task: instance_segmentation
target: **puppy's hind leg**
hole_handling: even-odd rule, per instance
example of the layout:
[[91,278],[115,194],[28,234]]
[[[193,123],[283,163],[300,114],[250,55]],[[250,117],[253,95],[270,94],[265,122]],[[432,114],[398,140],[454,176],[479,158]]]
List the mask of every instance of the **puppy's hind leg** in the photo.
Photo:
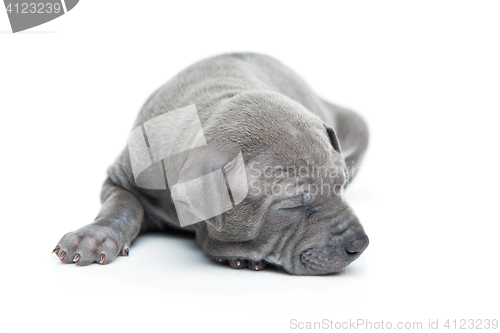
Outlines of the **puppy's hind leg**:
[[73,232],[68,233],[61,238],[53,252],[57,255],[62,262],[67,263],[75,263],[79,265],[88,265],[94,262],[105,264],[109,263],[115,259],[118,255],[128,256],[130,243],[136,238],[139,233],[144,216],[143,208],[139,201],[133,194],[126,190],[113,184],[109,178],[104,183],[101,196],[102,206],[101,211],[93,223],[83,227]]

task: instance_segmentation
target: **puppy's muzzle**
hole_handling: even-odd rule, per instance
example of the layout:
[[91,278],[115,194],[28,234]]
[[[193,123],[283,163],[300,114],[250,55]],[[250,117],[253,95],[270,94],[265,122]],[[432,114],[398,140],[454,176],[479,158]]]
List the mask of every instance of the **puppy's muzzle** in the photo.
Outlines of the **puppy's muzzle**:
[[332,241],[325,245],[314,246],[306,250],[301,254],[300,259],[305,268],[313,274],[328,274],[338,272],[347,266],[359,257],[364,250],[368,247],[369,241],[368,237],[362,228],[351,227],[345,231],[342,235],[332,235]]

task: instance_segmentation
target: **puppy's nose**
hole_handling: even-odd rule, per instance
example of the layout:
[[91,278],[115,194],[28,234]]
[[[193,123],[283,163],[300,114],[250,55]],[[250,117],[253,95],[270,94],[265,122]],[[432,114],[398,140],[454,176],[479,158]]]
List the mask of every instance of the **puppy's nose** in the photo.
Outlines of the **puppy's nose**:
[[348,243],[345,248],[348,253],[352,254],[356,254],[354,253],[360,254],[367,248],[369,244],[369,240],[368,236],[364,233],[357,235],[355,239]]

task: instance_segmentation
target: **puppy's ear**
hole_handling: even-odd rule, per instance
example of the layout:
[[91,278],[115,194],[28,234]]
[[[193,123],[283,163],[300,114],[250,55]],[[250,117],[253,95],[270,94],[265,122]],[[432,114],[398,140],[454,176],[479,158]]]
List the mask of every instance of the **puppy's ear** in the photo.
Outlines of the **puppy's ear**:
[[[188,158],[183,165],[174,185],[171,189],[171,196],[174,202],[181,226],[184,226],[204,221],[208,224],[209,228],[216,232],[222,231],[226,225],[226,213],[244,200],[248,193],[248,188],[245,167],[241,151],[233,149],[224,145],[225,150],[221,151],[219,147],[208,145]],[[166,168],[171,170],[175,168]]]
[[324,125],[325,128],[331,144],[335,151],[341,153],[340,145],[337,137],[335,132],[333,128],[325,124]]
[[182,182],[173,186],[171,190],[171,196],[174,203],[177,215],[181,226],[186,226],[204,221],[217,231],[223,230],[225,226],[226,214],[226,210],[232,208],[230,200],[226,192],[223,176],[220,174],[215,173],[197,178],[187,182]]
[[226,226],[226,212],[242,202],[246,197],[248,193],[248,188],[247,177],[243,158],[241,150],[238,155],[227,163],[221,169],[224,180],[231,204],[227,203],[226,210],[221,214],[205,220],[207,224],[213,228],[218,232],[222,231]]
[[224,229],[226,225],[226,212],[214,217],[206,219],[205,222],[213,228],[219,232],[223,230],[225,230]]

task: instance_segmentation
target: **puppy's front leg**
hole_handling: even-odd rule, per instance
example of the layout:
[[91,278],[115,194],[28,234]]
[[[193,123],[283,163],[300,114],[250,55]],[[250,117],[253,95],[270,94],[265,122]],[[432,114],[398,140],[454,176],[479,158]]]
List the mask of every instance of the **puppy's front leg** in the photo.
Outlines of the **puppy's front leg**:
[[133,194],[126,190],[113,184],[108,178],[104,183],[101,196],[102,206],[101,211],[93,223],[88,225],[73,232],[68,233],[61,238],[53,252],[65,263],[75,263],[79,265],[88,265],[94,262],[105,264],[109,263],[115,259],[118,255],[128,255],[130,243],[139,233],[144,215],[143,208],[138,200]]

